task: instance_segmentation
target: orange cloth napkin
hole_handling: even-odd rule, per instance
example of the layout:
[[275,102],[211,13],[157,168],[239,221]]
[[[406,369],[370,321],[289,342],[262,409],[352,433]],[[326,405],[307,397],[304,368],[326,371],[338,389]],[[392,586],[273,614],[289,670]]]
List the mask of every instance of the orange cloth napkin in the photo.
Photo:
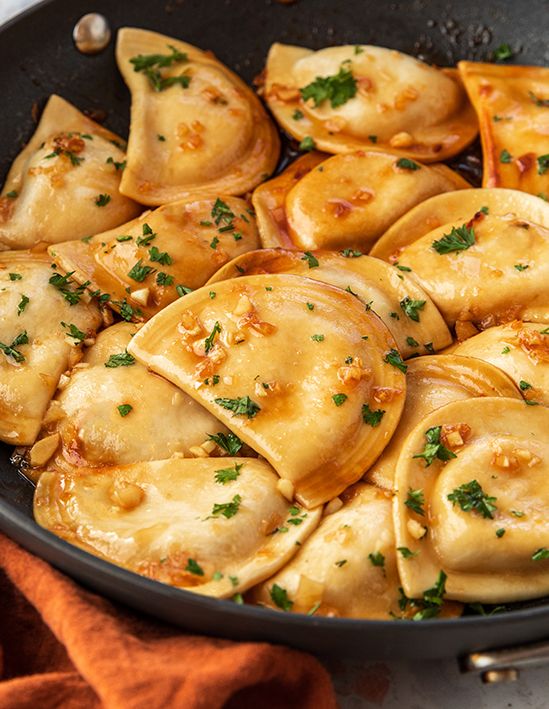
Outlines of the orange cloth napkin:
[[135,614],[85,590],[5,537],[0,534],[0,708],[5,709],[173,709],[260,708],[265,709],[332,709],[337,706],[330,678],[323,666],[313,657],[297,651],[264,643],[239,643],[189,635],[169,626],[140,618]]

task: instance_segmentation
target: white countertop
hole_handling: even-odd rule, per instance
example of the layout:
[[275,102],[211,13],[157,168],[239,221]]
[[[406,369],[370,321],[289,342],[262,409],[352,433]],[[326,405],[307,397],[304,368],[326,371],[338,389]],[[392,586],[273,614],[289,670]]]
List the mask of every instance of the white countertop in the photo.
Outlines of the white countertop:
[[[365,709],[369,707],[382,707],[386,709],[473,709],[547,709],[549,705],[549,672],[542,668],[524,671],[516,683],[501,685],[482,685],[479,678],[460,675],[456,661],[392,662],[387,663],[342,661],[330,663],[329,668],[332,672],[342,709]],[[34,4],[38,0],[0,0],[0,24],[22,10]]]

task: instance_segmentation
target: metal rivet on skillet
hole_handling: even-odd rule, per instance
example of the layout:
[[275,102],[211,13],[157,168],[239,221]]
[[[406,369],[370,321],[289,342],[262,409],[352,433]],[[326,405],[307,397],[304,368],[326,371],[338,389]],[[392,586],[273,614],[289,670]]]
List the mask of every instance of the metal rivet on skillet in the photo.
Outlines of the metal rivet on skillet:
[[106,48],[109,43],[111,36],[111,31],[107,19],[102,15],[98,13],[89,13],[80,18],[73,28],[73,39],[78,51],[84,54],[97,54]]
[[489,670],[483,673],[481,676],[483,683],[489,684],[513,682],[518,680],[519,672],[516,668],[500,668],[502,669]]

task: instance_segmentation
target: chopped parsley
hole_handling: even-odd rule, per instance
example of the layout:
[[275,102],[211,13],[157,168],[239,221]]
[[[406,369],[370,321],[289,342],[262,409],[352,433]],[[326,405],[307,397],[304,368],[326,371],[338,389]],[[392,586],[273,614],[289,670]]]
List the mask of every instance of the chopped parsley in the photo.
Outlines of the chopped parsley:
[[532,388],[532,385],[524,380],[520,380],[519,385],[520,389],[523,391],[527,390]]
[[221,332],[221,328],[220,324],[217,320],[214,325],[210,334],[206,337],[204,342],[205,348],[205,352],[207,355],[214,345],[215,336]]
[[407,547],[397,547],[397,551],[399,551],[403,558],[407,560],[415,557],[420,553],[418,552],[413,552]]
[[157,140],[160,142],[165,142],[166,140],[165,136],[161,134],[157,134]]
[[502,350],[501,354],[507,354],[511,351],[509,346],[507,344]]
[[374,411],[370,409],[369,404],[362,404],[362,414],[363,422],[373,427],[377,427],[380,423],[386,411],[379,409]]
[[156,277],[156,281],[157,285],[164,286],[169,286],[173,285],[174,280],[173,276],[170,275],[164,272],[158,272]]
[[407,158],[399,158],[396,162],[396,166],[399,168],[414,171],[421,169],[421,166],[415,162]]
[[356,250],[349,248],[348,248],[341,250],[339,253],[343,256],[347,258],[357,258],[363,255],[361,251],[360,250]]
[[133,317],[138,317],[142,315],[142,311],[138,308],[132,307],[125,299],[122,301],[113,301],[113,305],[117,305],[119,308],[119,312],[122,318],[126,321],[131,321]]
[[185,286],[179,283],[176,287],[176,291],[179,297],[182,297],[194,291],[192,290],[194,289]]
[[420,320],[419,311],[425,307],[426,301],[424,300],[417,300],[411,299],[408,295],[402,300],[400,302],[400,306],[403,311],[406,315],[408,317],[415,322],[419,322]]
[[15,281],[22,280],[22,275],[18,273],[9,273],[9,277],[10,281]]
[[204,576],[204,572],[201,566],[192,558],[188,558],[187,563],[184,570],[196,575],[200,576]]
[[68,336],[80,344],[86,337],[85,333],[83,332],[72,323],[68,324],[64,322],[61,322],[62,327],[68,330]]
[[414,490],[410,488],[407,494],[407,498],[404,504],[410,509],[417,514],[424,517],[425,513],[423,507],[425,502],[423,490],[421,489]]
[[228,226],[232,226],[235,215],[227,204],[219,198],[217,198],[211,211],[211,216],[217,227],[221,224]]
[[512,155],[510,154],[508,150],[504,149],[500,152],[500,158],[499,156],[500,163],[502,163],[506,164],[511,163],[512,159]]
[[50,277],[49,282],[52,285],[60,291],[64,298],[71,306],[79,303],[82,295],[90,281],[88,281],[81,285],[73,287],[74,283],[69,278],[75,273],[72,271],[61,277],[61,274],[55,273]]
[[211,514],[212,517],[217,517],[220,515],[224,516],[226,519],[230,519],[238,513],[242,498],[238,495],[234,495],[231,501],[226,503],[214,503]]
[[506,531],[505,528],[498,528],[500,529],[496,530],[496,537],[500,538],[503,537]]
[[119,162],[115,161],[112,157],[108,157],[106,161],[107,164],[112,164],[117,172],[118,170],[122,171],[125,169],[127,162],[126,160]]
[[405,374],[407,371],[407,365],[403,361],[401,357],[399,352],[395,349],[391,349],[386,355],[383,361],[397,368]]
[[368,139],[372,144],[376,144],[377,143],[378,137],[377,135],[368,135]]
[[543,175],[549,168],[549,154],[545,154],[538,157],[537,156],[538,171],[537,169],[538,175]]
[[142,259],[139,259],[130,270],[127,275],[131,278],[137,282],[143,282],[148,275],[156,271],[153,267],[147,265],[143,265]]
[[110,368],[117,368],[123,366],[130,366],[135,364],[136,360],[131,354],[126,351],[125,352],[110,355],[108,360],[105,363],[105,367]]
[[381,567],[383,568],[385,564],[385,556],[380,552],[373,553],[368,553],[368,557],[370,561],[373,566]]
[[406,343],[411,347],[417,347],[420,345],[419,344],[413,337],[409,336],[406,339]]
[[544,547],[541,547],[532,554],[532,560],[537,561],[542,560],[549,559],[549,549]]
[[314,304],[308,302],[307,301],[306,306],[309,311],[313,311],[314,309]]
[[300,150],[308,152],[312,151],[316,148],[316,144],[313,138],[309,136],[305,136],[301,141],[299,145]]
[[133,410],[133,406],[129,404],[124,404],[117,406],[118,411],[121,417],[125,417]]
[[343,567],[347,562],[347,559],[343,559],[335,562],[335,566],[336,566],[339,568]]
[[304,101],[312,100],[315,108],[319,106],[328,99],[332,108],[336,108],[343,105],[349,100],[355,96],[357,92],[357,82],[349,68],[342,66],[337,75],[322,77],[318,77],[306,86],[300,89],[301,96]]
[[16,199],[18,196],[18,192],[15,190],[13,190],[5,194],[5,196],[9,199]]
[[129,60],[133,66],[135,72],[142,72],[149,80],[154,90],[158,92],[162,91],[176,84],[180,84],[183,88],[187,88],[190,83],[191,77],[186,75],[171,77],[164,77],[161,73],[159,69],[172,66],[175,63],[184,63],[188,62],[188,57],[186,53],[181,52],[171,45],[167,45],[170,50],[170,54],[156,54],[144,55],[140,54],[134,57]]
[[121,235],[117,237],[116,236],[116,241],[119,242],[124,242],[133,240],[133,237],[130,235]]
[[445,572],[441,570],[434,586],[423,593],[423,600],[424,608],[413,616],[413,621],[418,621],[434,617],[438,615],[442,606],[445,592],[445,585],[447,578],[447,576]]
[[531,91],[529,91],[528,94],[529,99],[537,106],[540,107],[549,107],[549,99],[544,99],[540,98],[535,94]]
[[291,601],[288,597],[287,591],[283,588],[277,584],[274,584],[270,591],[270,595],[273,602],[276,606],[282,610],[286,611],[290,611],[293,605],[293,601]]
[[409,267],[402,265],[398,264],[400,263],[396,263],[394,264],[397,269],[404,272],[412,272],[412,269]]
[[95,199],[95,204],[99,207],[103,207],[107,205],[111,200],[111,196],[106,193],[102,193],[104,194],[99,194]]
[[517,264],[515,264],[514,267],[517,271],[521,272],[527,270],[529,267],[529,265]]
[[509,59],[513,57],[513,51],[508,43],[503,43],[497,47],[493,52],[493,56],[496,61],[504,61]]
[[234,416],[245,416],[248,418],[254,418],[261,409],[261,407],[248,396],[243,397],[234,398],[215,398],[215,403],[228,410],[232,411]]
[[343,393],[333,394],[332,399],[336,407],[340,407],[347,399],[349,397],[345,394]]
[[445,234],[438,240],[432,241],[432,247],[440,254],[445,254],[469,249],[475,242],[475,235],[473,227],[468,228],[466,224],[459,227],[452,227],[450,234]]
[[215,482],[224,485],[231,481],[235,480],[239,477],[241,468],[243,467],[243,464],[234,463],[234,467],[230,468],[220,469],[215,471]]
[[484,491],[476,479],[464,484],[453,490],[454,491],[446,496],[455,505],[457,503],[464,512],[475,511],[484,518],[493,519],[493,512],[497,509],[494,503],[497,498],[488,496]]
[[316,342],[320,342],[324,341],[325,337],[323,334],[313,334],[310,339]]
[[236,435],[231,432],[225,433],[221,432],[217,434],[208,434],[208,438],[216,443],[219,447],[227,452],[231,456],[236,456],[243,446],[243,442]]
[[25,330],[16,336],[10,345],[0,342],[0,350],[4,352],[5,355],[12,358],[15,362],[20,363],[25,362],[25,356],[16,348],[29,342],[27,331]]
[[137,238],[136,242],[138,246],[149,246],[150,242],[155,239],[157,235],[147,223],[142,224],[142,236]]
[[421,458],[425,460],[425,467],[429,467],[435,459],[446,461],[457,458],[456,454],[444,446],[440,441],[442,426],[436,426],[428,429],[425,433],[426,442],[423,452],[411,456],[414,458]]
[[30,301],[29,297],[23,294],[22,293],[21,298],[21,299],[18,305],[17,310],[17,315],[20,316],[24,311],[26,307]]
[[172,265],[173,261],[172,257],[166,252],[161,252],[156,246],[152,246],[149,250],[149,257],[152,262],[157,262],[163,265]]
[[301,110],[297,109],[293,112],[292,116],[293,120],[301,120],[304,116],[303,112]]
[[218,244],[219,244],[219,238],[216,236],[215,235],[210,243],[210,248],[214,249],[214,250],[216,249]]

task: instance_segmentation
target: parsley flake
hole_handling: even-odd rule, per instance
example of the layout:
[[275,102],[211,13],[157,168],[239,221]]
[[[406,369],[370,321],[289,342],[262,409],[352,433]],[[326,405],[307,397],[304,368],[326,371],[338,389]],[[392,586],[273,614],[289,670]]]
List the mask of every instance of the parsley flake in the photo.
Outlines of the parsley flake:
[[110,355],[108,360],[105,363],[105,367],[110,368],[117,368],[123,366],[130,366],[135,364],[136,360],[131,354],[126,351]]
[[243,467],[243,464],[234,463],[234,467],[230,468],[220,469],[215,471],[215,482],[224,485],[231,481],[235,480],[239,477],[241,468]]
[[391,349],[385,356],[383,361],[397,368],[405,374],[407,371],[407,365],[403,361],[401,357],[399,352],[395,349]]
[[104,207],[111,201],[111,197],[109,194],[105,193],[104,194],[100,194],[95,198],[95,202],[96,206],[100,207]]
[[410,488],[407,494],[407,498],[404,504],[410,509],[417,514],[424,517],[425,513],[423,507],[425,502],[423,490],[421,489],[414,490]]
[[23,294],[22,293],[21,298],[21,299],[18,305],[17,310],[17,316],[19,317],[24,311],[26,307],[30,301],[29,297]]
[[407,158],[399,158],[395,163],[398,168],[414,171],[421,169],[421,165],[420,165],[413,161]]
[[453,490],[454,491],[446,496],[454,505],[458,504],[464,512],[474,511],[485,518],[493,519],[493,512],[497,509],[494,503],[497,498],[486,495],[478,481],[474,480],[464,484]]
[[445,234],[438,240],[432,241],[432,247],[440,254],[445,254],[469,249],[475,242],[475,235],[473,227],[469,228],[465,224],[460,227],[452,227],[450,234]]
[[362,404],[362,414],[363,422],[369,425],[374,428],[379,425],[386,411],[379,409],[374,411],[370,409],[369,404]]
[[293,601],[291,601],[288,597],[287,591],[283,588],[277,584],[274,584],[270,590],[270,596],[273,602],[276,606],[282,610],[286,611],[290,611],[293,605]]
[[542,560],[549,559],[549,549],[544,547],[542,547],[535,551],[532,555],[532,560],[537,561]]
[[243,442],[236,435],[231,432],[225,433],[221,432],[217,434],[208,434],[208,438],[216,443],[221,449],[226,451],[231,456],[236,456],[243,446]]
[[234,495],[231,501],[226,503],[214,503],[211,514],[212,517],[217,517],[220,515],[224,516],[226,519],[230,519],[238,513],[242,499],[240,495],[236,494],[238,495]]
[[336,407],[340,407],[347,399],[349,397],[345,394],[343,393],[333,394],[332,399]]
[[204,572],[201,566],[192,558],[188,558],[187,563],[185,567],[185,571],[187,571],[195,575],[204,576]]
[[423,452],[411,456],[414,458],[421,458],[425,460],[425,467],[429,467],[433,462],[436,459],[443,461],[447,461],[451,459],[457,458],[457,455],[443,445],[440,441],[442,426],[436,426],[428,429],[425,433],[426,442]]
[[318,77],[306,86],[300,89],[301,96],[304,101],[312,100],[315,108],[319,106],[328,99],[332,108],[336,108],[343,105],[349,100],[355,96],[357,92],[357,82],[349,68],[342,66],[337,75],[322,77]]
[[300,150],[307,152],[313,151],[316,147],[316,144],[313,138],[309,136],[305,136],[301,141],[299,145]]
[[228,410],[232,411],[234,416],[245,416],[248,418],[254,418],[261,409],[261,407],[248,396],[243,397],[233,398],[215,398],[215,403]]
[[403,311],[412,321],[416,322],[420,321],[419,311],[425,307],[426,301],[424,300],[414,300],[407,296],[402,300],[400,302],[400,306]]
[[143,264],[142,259],[139,259],[130,270],[127,275],[131,278],[137,282],[143,282],[148,275],[152,273],[157,269]]

